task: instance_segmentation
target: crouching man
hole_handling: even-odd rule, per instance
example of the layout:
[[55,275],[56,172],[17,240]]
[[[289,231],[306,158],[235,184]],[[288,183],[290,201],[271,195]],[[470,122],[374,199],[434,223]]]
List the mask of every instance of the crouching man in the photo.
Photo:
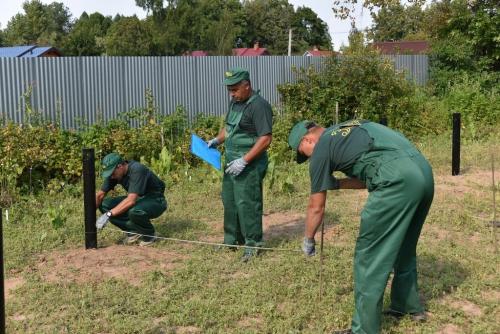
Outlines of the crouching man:
[[[159,216],[167,209],[167,203],[164,196],[165,184],[150,170],[139,162],[131,160],[124,160],[118,153],[110,153],[103,158],[102,163],[104,181],[100,189],[96,194],[96,205],[103,214],[96,222],[96,227],[100,230],[109,222],[126,232],[125,244],[132,244],[138,242],[140,246],[147,246],[155,242],[155,229],[150,220]],[[129,193],[125,196],[105,198],[107,193],[115,188],[119,184]]]

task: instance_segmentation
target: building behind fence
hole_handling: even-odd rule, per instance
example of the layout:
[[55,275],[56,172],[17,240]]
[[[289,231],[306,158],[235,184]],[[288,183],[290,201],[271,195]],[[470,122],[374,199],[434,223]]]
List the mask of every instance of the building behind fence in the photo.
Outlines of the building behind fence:
[[[297,74],[292,68],[304,68],[310,66],[320,69],[324,66],[325,57],[294,57],[278,56],[256,57],[220,57],[73,57],[51,58],[0,58],[0,114],[3,119],[21,123],[25,122],[27,107],[40,112],[44,118],[60,122],[64,128],[75,128],[80,120],[93,125],[98,119],[109,120],[115,118],[122,112],[135,108],[146,107],[145,92],[147,88],[151,90],[160,114],[170,114],[180,105],[186,109],[190,118],[199,113],[210,115],[222,115],[226,112],[229,99],[228,94],[222,83],[224,71],[233,66],[240,66],[249,69],[253,88],[260,89],[262,96],[275,106],[279,106],[280,100],[276,85],[297,81]],[[424,55],[399,55],[388,57],[394,61],[395,69],[406,72],[408,77],[419,84],[425,84],[428,79],[428,57]]]

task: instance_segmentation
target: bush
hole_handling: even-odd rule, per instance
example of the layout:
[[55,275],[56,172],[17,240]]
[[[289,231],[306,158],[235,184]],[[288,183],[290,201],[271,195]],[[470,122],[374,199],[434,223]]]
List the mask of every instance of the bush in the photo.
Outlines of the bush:
[[[190,136],[192,131],[205,138],[211,138],[218,132],[222,123],[219,117],[199,115],[192,122],[188,121],[186,110],[180,106],[171,115],[159,116],[156,112],[156,107],[150,102],[154,100],[146,91],[147,108],[138,108],[121,114],[119,118],[106,123],[101,120],[92,125],[82,124],[78,132],[71,130],[65,130],[52,123],[43,120],[26,126],[9,123],[0,128],[0,182],[1,202],[10,203],[16,191],[29,192],[52,187],[51,180],[59,180],[56,184],[74,183],[80,178],[82,171],[82,147],[95,148],[96,170],[100,171],[100,159],[110,152],[118,152],[126,158],[144,162],[162,175],[172,172],[174,181],[176,172],[182,166],[188,168],[199,163],[199,159],[189,154]],[[132,124],[139,124],[135,128]]]
[[[296,118],[313,120],[327,127],[335,122],[335,116],[336,102],[339,106],[339,121],[355,118],[363,118],[377,121],[382,117],[386,117],[391,124],[400,124],[402,130],[410,131],[414,123],[418,122],[414,107],[409,103],[417,89],[414,84],[405,79],[404,73],[396,73],[389,59],[382,59],[376,51],[362,45],[362,40],[346,51],[342,57],[328,59],[325,64],[325,69],[319,72],[311,68],[302,71],[301,79],[296,83],[285,84],[279,87],[279,91],[282,97],[286,112],[292,112]],[[403,118],[405,122],[398,122]]]

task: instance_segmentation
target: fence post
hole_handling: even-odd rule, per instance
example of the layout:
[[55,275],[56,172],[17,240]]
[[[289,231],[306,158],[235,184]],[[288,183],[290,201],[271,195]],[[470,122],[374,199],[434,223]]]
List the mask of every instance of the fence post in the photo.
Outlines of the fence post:
[[3,210],[4,209],[0,208],[0,287],[0,294],[1,292],[0,301],[0,333],[5,334],[5,300],[4,277],[4,266],[3,243]]
[[461,113],[453,113],[453,120],[452,143],[452,176],[459,175],[460,171],[460,139],[461,117]]
[[96,217],[95,187],[95,163],[94,148],[83,148],[83,172],[84,210],[85,232],[85,249],[93,248],[97,248],[97,230],[95,225]]

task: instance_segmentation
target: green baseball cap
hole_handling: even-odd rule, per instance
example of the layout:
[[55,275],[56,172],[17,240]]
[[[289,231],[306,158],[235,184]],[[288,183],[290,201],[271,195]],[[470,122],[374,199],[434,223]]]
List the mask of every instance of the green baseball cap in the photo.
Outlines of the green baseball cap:
[[316,125],[314,122],[306,120],[296,123],[290,132],[288,139],[288,143],[291,148],[297,153],[296,160],[298,164],[302,163],[306,161],[308,157],[298,152],[298,148],[304,136],[308,132],[310,128]]
[[238,67],[235,67],[230,69],[224,73],[224,79],[223,84],[227,86],[235,85],[236,84],[243,80],[249,80],[250,76],[248,71],[242,68]]
[[124,161],[122,157],[118,154],[113,152],[105,156],[102,160],[102,174],[103,178],[107,178],[111,176],[113,172],[117,165]]

